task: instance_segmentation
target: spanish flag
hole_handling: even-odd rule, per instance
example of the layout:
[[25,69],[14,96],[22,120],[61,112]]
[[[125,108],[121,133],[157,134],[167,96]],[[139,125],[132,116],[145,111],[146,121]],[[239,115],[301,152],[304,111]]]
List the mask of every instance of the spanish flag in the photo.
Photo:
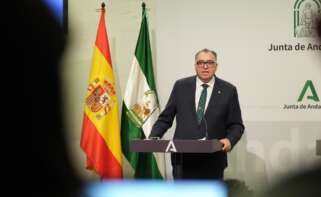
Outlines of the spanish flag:
[[121,157],[122,155],[120,139],[120,128],[118,107],[118,103],[116,95],[115,81],[113,75],[112,63],[110,53],[105,22],[105,7],[103,3],[101,13],[95,45],[93,56],[92,66],[88,84],[87,92],[85,100],[83,124],[81,140],[81,147],[86,154],[87,158],[87,169],[93,170],[103,179],[117,179],[122,178],[122,164]]

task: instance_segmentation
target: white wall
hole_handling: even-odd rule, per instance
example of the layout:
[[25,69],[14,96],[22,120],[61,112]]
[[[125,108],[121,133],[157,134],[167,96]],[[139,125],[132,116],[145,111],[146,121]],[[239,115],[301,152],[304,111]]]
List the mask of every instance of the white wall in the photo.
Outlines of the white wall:
[[293,9],[295,1],[255,1],[251,0],[233,1],[218,1],[204,0],[200,1],[172,0],[163,0],[156,3],[156,11],[157,80],[161,106],[165,106],[173,84],[176,79],[194,74],[194,53],[203,48],[209,48],[217,51],[219,65],[217,75],[231,82],[237,86],[246,130],[242,139],[230,155],[229,167],[226,172],[226,177],[242,179],[253,189],[257,189],[291,171],[308,167],[321,160],[315,154],[316,139],[321,139],[321,109],[312,110],[283,110],[284,104],[321,104],[310,100],[305,100],[301,103],[296,102],[307,80],[312,80],[317,93],[321,96],[321,81],[320,50],[312,51],[295,51],[269,51],[271,44],[278,45],[290,45],[294,46],[299,43],[305,45],[310,43],[318,44],[314,38],[293,38]]
[[[321,159],[315,155],[315,140],[321,138],[321,110],[283,110],[284,104],[311,104],[320,103],[305,99],[300,103],[296,102],[306,80],[312,80],[320,99],[321,97],[321,82],[320,51],[267,51],[271,44],[288,44],[294,46],[298,43],[305,45],[309,43],[317,43],[313,38],[293,38],[293,6],[295,1],[281,1],[277,0],[263,1],[246,0],[238,1],[229,0],[221,1],[204,0],[200,1],[186,0],[151,0],[145,1],[149,10],[149,23],[156,78],[161,107],[165,106],[173,84],[176,79],[194,74],[193,62],[195,53],[205,47],[215,50],[218,54],[219,67],[217,75],[222,78],[231,82],[237,86],[246,130],[242,139],[230,155],[229,167],[226,172],[226,177],[244,179],[251,188],[258,189],[266,183],[275,179],[276,175],[285,174],[292,170],[309,166]],[[68,127],[68,141],[70,145],[70,153],[77,168],[81,175],[87,179],[96,178],[84,168],[85,156],[79,147],[83,112],[83,105],[99,17],[99,13],[95,11],[100,5],[101,1],[69,0],[70,46],[65,59],[63,69],[65,92],[66,123]],[[141,17],[141,1],[111,0],[107,4],[107,13],[106,18],[113,65],[118,81],[120,100],[125,88],[138,34]],[[168,161],[167,176],[171,179],[171,168]],[[172,128],[164,138],[172,138]]]

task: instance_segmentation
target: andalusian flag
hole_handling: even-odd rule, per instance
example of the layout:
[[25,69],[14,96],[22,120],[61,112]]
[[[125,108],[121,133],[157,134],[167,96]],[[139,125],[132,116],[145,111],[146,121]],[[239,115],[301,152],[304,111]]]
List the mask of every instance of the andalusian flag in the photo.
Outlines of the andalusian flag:
[[132,139],[138,138],[143,139],[149,136],[153,123],[157,120],[159,113],[159,107],[153,71],[152,57],[151,52],[148,27],[146,15],[145,5],[143,2],[143,10],[141,27],[131,68],[128,81],[125,92],[122,110],[121,132],[122,140],[122,149],[126,159],[129,162],[132,173],[131,175],[137,178],[152,178],[163,179],[165,174],[164,163],[164,154],[146,153],[140,153],[130,152],[129,148],[129,144]]
[[115,81],[113,75],[112,63],[110,53],[107,34],[104,17],[105,15],[104,3],[101,10],[101,14],[95,45],[92,64],[92,67],[89,79],[87,93],[85,101],[85,106],[81,142],[81,146],[87,156],[87,168],[93,170],[104,179],[115,179],[122,178],[122,156],[120,138],[120,130],[118,104],[115,88]]

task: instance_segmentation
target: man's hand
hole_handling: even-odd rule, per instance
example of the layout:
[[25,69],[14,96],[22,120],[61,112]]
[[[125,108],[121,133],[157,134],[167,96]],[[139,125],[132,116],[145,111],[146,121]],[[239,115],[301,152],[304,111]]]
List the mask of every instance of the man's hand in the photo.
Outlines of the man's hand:
[[223,145],[222,149],[224,152],[228,152],[231,151],[231,144],[229,139],[225,138],[220,140],[219,140]]

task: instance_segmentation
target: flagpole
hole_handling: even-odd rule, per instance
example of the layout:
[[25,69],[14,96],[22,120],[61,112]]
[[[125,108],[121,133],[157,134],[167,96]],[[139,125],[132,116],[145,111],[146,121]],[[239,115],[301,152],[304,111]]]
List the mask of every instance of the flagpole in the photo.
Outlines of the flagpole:
[[103,1],[101,4],[101,8],[97,9],[96,8],[96,12],[105,11],[105,3]]
[[142,2],[142,15],[144,15],[146,7],[146,6],[145,2]]

